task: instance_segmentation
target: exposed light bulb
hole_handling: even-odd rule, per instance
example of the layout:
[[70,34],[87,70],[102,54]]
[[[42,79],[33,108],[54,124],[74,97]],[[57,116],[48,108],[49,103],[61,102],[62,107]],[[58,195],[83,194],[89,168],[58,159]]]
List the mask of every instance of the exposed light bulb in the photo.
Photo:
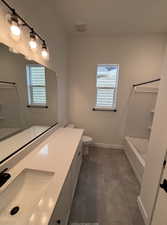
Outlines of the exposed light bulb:
[[37,43],[35,38],[31,37],[30,42],[29,40],[29,45],[32,50],[36,50],[37,46]]
[[14,14],[11,15],[10,26],[10,30],[12,38],[16,40],[19,40],[21,33],[21,29],[20,29],[17,16]]
[[46,45],[45,40],[42,45],[42,49],[41,54],[44,59],[49,59],[49,55]]
[[21,32],[20,28],[17,23],[13,21],[11,25],[10,26],[10,30],[13,35],[20,36]]
[[43,57],[43,58],[47,58],[48,57],[48,53],[47,49],[43,48],[41,53]]
[[17,23],[12,22],[11,27],[10,25],[10,29],[13,35],[20,36],[21,32],[21,31],[18,25],[17,24]]
[[30,33],[30,38],[29,45],[32,50],[36,50],[37,46],[36,36],[32,28],[32,31]]
[[31,49],[36,49],[37,47],[37,42],[33,39],[32,38],[29,42],[29,45]]

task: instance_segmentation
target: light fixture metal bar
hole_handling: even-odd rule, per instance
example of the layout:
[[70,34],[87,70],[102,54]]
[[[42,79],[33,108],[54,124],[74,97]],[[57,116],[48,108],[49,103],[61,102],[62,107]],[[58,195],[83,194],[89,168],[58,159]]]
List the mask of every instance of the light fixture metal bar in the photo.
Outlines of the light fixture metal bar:
[[45,43],[45,40],[34,30],[32,26],[28,25],[30,24],[26,22],[25,19],[18,14],[15,9],[10,6],[7,1],[3,0],[0,1],[15,15],[23,22],[23,26],[24,25],[30,29],[31,32],[33,29],[33,33],[44,43]]

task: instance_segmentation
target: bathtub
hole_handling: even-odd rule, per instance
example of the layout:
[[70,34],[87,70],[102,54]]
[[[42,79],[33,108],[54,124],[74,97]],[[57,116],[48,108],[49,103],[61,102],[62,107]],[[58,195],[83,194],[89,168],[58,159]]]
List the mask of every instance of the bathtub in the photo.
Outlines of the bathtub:
[[136,176],[140,184],[141,184],[144,171],[145,165],[146,156],[148,149],[148,144],[149,140],[144,138],[139,138],[126,136],[125,139],[125,145],[124,147],[125,153],[129,161]]

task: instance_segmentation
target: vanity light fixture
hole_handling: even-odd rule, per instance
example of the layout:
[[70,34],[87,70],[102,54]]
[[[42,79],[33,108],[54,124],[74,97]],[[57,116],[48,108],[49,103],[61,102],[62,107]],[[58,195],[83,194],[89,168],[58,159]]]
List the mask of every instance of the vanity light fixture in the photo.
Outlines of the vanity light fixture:
[[49,57],[49,55],[47,47],[45,41],[43,41],[41,54],[44,59],[48,59]]
[[37,47],[37,43],[36,36],[33,29],[32,30],[30,33],[30,38],[29,45],[32,50],[35,50]]
[[30,32],[30,36],[29,45],[32,50],[38,49],[37,48],[38,44],[37,43],[37,37],[40,42],[41,40],[41,48],[42,46],[41,54],[44,59],[47,60],[49,59],[49,54],[45,40],[28,24],[30,23],[28,23],[17,13],[15,9],[10,6],[6,0],[0,0],[10,11],[11,15],[9,21],[10,25],[10,29],[11,33],[13,39],[18,40],[20,40],[19,39],[21,35],[21,26],[24,26],[28,28]]

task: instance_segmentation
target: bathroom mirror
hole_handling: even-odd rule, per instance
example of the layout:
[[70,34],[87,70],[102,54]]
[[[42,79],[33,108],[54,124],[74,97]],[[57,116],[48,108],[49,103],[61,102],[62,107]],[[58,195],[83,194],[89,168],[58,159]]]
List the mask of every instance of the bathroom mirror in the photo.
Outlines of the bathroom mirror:
[[56,73],[45,67],[33,61],[27,60],[23,55],[12,52],[8,47],[0,43],[0,163],[4,162],[4,160],[8,158],[24,145],[32,140],[46,131],[56,123],[56,113],[57,109],[56,104],[57,88],[56,77]]

